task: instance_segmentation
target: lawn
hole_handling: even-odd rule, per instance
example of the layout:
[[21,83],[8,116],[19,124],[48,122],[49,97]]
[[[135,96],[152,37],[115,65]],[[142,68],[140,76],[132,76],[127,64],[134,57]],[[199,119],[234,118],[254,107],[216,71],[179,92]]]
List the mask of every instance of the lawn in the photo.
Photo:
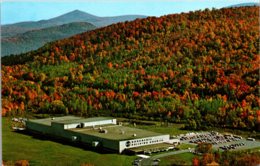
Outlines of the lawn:
[[[157,125],[136,125],[137,128],[148,130],[164,134],[170,134],[170,136],[175,136],[192,132],[202,132],[202,130],[200,131],[201,130],[195,131],[189,130],[185,130],[181,129],[185,126],[185,124],[173,123],[169,123],[169,125],[166,125],[165,123],[161,125],[161,123],[160,122],[152,121],[152,122]],[[260,138],[260,134],[259,132],[251,131],[233,130],[235,129],[221,128],[212,127],[207,130],[203,130],[204,131],[216,131],[220,133],[230,133],[244,137],[244,138],[251,137],[258,139]],[[132,123],[131,125],[130,123],[129,126],[133,127]]]
[[183,143],[177,146],[180,150],[182,150],[190,148],[194,148],[198,145],[187,144]]
[[251,137],[255,138],[259,140],[260,138],[260,132],[253,131],[237,130],[225,128],[218,128],[212,127],[211,130],[216,131],[222,133],[231,133],[237,135],[239,135],[245,138],[250,137]]
[[168,126],[152,125],[136,125],[137,128],[148,130],[155,132],[161,133],[164,134],[170,134],[170,136],[176,136],[182,134],[184,134],[192,131],[185,130],[181,130],[181,128],[185,125],[183,124],[172,124]]
[[164,166],[175,165],[192,165],[192,160],[195,156],[194,154],[187,152],[188,153],[183,153],[169,156],[161,158],[160,157],[161,162],[160,160],[160,165]]
[[10,127],[11,122],[9,118],[2,118],[2,153],[3,161],[7,161],[26,160],[30,161],[30,165],[35,165],[39,166],[43,165],[68,166],[77,166],[83,163],[89,163],[98,166],[124,166],[131,165],[132,161],[137,157],[133,156],[130,156],[114,154],[102,154],[77,147],[69,145],[64,145],[61,143],[57,142],[47,139],[36,139],[30,135],[13,132]]

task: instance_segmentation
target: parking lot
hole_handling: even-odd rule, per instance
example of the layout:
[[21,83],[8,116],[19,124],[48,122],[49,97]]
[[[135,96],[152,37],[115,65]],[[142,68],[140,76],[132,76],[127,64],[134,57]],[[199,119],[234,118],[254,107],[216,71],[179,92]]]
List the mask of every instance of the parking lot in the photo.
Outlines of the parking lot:
[[[244,138],[240,136],[231,134],[224,134],[213,131],[209,132],[205,132],[193,133],[182,134],[174,138],[180,139],[180,143],[196,145],[200,143],[210,143],[212,144],[214,149],[217,150],[224,151],[228,150],[232,151],[249,149],[258,148],[260,147],[260,142],[252,138]],[[169,152],[160,154],[147,159],[142,158],[138,158],[134,160],[132,164],[135,166],[144,165],[156,165],[160,164],[160,160],[157,159],[160,158],[164,156],[172,155],[187,152],[194,152],[194,148],[189,149],[174,151]]]
[[214,146],[213,147],[217,149],[224,150],[222,151],[229,150],[240,150],[251,149],[260,147],[260,142],[258,141],[249,141],[245,139],[240,139],[242,140],[227,143],[221,144]]
[[234,150],[238,149],[240,150],[245,149],[249,149],[253,148],[260,147],[260,142],[258,141],[247,140],[247,139],[241,137],[241,136],[229,134],[223,134],[216,132],[212,131],[210,132],[190,133],[184,135],[180,135],[179,138],[182,144],[183,143],[195,144],[202,143],[209,143],[213,145],[213,148],[223,150]]

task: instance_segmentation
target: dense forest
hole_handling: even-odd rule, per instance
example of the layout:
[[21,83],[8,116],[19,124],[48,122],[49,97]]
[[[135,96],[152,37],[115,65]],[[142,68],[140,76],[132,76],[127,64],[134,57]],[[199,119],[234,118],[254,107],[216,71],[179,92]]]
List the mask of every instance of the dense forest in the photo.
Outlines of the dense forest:
[[[201,129],[207,126],[227,127],[260,131],[259,66],[260,62],[259,53],[259,7],[242,7],[235,8],[215,9],[176,14],[159,17],[150,17],[129,22],[115,24],[48,44],[36,51],[21,55],[2,58],[2,111],[2,115],[20,114],[24,113],[73,114],[84,116],[93,116],[105,113],[118,117],[140,118],[150,120],[165,120],[173,122],[184,122],[189,129]],[[20,62],[15,59],[26,57],[25,61]]]
[[[215,165],[228,166],[232,165],[237,166],[254,166],[258,164],[260,160],[260,154],[259,152],[249,151],[245,151],[235,152],[225,151],[221,153],[218,151],[213,151],[212,145],[211,144],[203,143],[202,144],[198,144],[197,148],[196,146],[196,151],[201,153],[203,157],[199,157],[195,156],[192,161],[192,165],[195,166],[200,166]],[[211,164],[214,163],[216,164]]]

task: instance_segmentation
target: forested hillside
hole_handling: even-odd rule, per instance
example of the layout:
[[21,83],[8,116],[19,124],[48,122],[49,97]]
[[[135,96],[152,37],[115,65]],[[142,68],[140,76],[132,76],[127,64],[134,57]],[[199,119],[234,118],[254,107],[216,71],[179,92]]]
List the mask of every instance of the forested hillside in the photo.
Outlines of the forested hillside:
[[[241,7],[216,10],[208,10],[163,16],[159,18],[154,17],[116,24],[52,43],[37,51],[22,55],[30,60],[24,64],[17,63],[11,66],[2,65],[2,115],[7,115],[11,112],[16,113],[28,112],[37,113],[74,114],[85,116],[91,116],[105,113],[115,116],[120,116],[158,120],[162,119],[177,122],[186,122],[187,128],[198,129],[208,126],[229,127],[254,130],[259,130],[260,115],[259,78],[259,7]],[[10,58],[5,64],[11,64],[12,59]]]

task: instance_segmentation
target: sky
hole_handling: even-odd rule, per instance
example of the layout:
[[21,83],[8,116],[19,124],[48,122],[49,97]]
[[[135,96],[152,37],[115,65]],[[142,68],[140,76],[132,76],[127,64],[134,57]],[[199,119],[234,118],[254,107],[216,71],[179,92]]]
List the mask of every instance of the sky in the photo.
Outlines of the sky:
[[240,3],[259,2],[258,0],[1,0],[1,24],[7,24],[25,21],[35,21],[52,18],[66,13],[77,9],[94,15],[101,16],[114,16],[132,14],[136,14],[150,16],[159,16],[176,13],[187,12],[201,9],[210,8],[220,8]]

